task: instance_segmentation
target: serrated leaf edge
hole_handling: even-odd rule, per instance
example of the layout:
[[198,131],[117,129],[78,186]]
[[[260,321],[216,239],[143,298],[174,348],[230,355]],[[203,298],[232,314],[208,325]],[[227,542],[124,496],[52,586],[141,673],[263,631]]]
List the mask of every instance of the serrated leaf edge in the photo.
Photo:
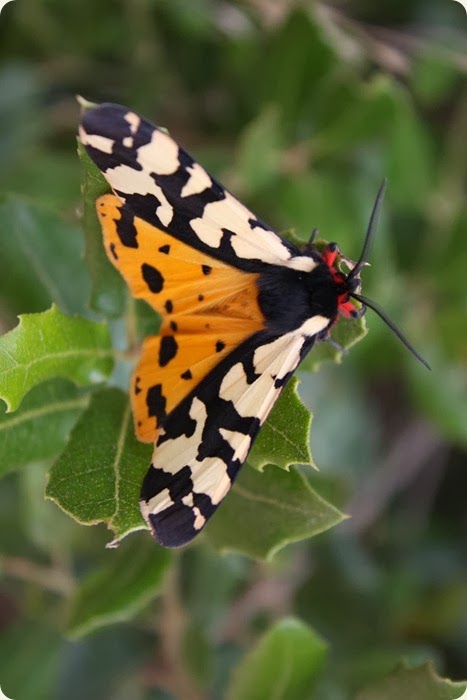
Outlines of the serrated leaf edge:
[[[309,512],[298,507],[290,506],[274,499],[254,493],[235,483],[231,489],[239,495],[252,502],[268,504],[286,511],[304,514],[308,516]],[[330,528],[332,524],[336,525],[349,517],[341,512],[331,504],[323,499],[310,485],[304,475],[297,468],[296,472],[302,481],[304,488],[316,498],[321,503],[325,505],[328,510],[333,512],[335,516],[335,522],[315,531],[314,536]],[[283,536],[284,538],[268,550],[264,556],[255,556],[248,554],[250,558],[267,562],[272,561],[276,553],[289,544],[306,538],[300,538]],[[218,547],[214,545],[216,550],[223,554],[238,553],[240,550],[230,545]],[[272,468],[281,469],[272,464]]]

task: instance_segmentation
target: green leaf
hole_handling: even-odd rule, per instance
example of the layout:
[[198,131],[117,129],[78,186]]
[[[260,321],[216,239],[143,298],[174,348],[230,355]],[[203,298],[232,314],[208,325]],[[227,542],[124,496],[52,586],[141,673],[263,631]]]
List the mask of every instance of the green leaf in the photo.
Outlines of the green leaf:
[[113,356],[108,329],[105,325],[78,317],[67,317],[56,306],[42,313],[21,315],[17,326],[0,338],[0,397],[6,402],[8,411],[15,410],[29,390],[41,382],[59,376],[67,378],[80,386],[100,382],[110,374],[113,364]]
[[396,115],[391,126],[386,154],[386,172],[390,184],[391,198],[394,206],[409,210],[424,209],[436,184],[434,160],[435,150],[434,143],[430,139],[427,127],[422,120],[417,118],[413,104],[405,93],[400,92]]
[[59,379],[42,384],[35,388],[27,395],[18,411],[14,414],[8,413],[0,406],[0,475],[33,461],[48,458],[58,453],[64,447],[70,431],[82,411],[86,408],[89,397],[70,383]]
[[96,212],[96,199],[102,195],[110,192],[109,186],[97,167],[87,154],[82,144],[78,141],[78,153],[82,164],[83,180],[83,216],[82,221],[85,234],[85,260],[91,280],[90,308],[108,317],[117,317],[123,315],[127,293],[124,281],[108,259],[103,244],[101,227]]
[[[45,623],[29,620],[23,623],[5,627],[0,638],[0,687],[7,697],[16,700],[49,700],[54,694],[54,688],[59,670],[61,640],[57,632]],[[0,695],[3,700],[4,695]]]
[[368,192],[362,193],[362,185],[356,180],[338,180],[334,170],[321,168],[309,173],[291,174],[282,180],[277,191],[277,216],[286,228],[292,222],[298,238],[304,243],[309,239],[312,228],[317,227],[320,233],[319,245],[331,240],[338,242],[341,250],[348,257],[358,257],[363,239],[363,234],[356,234],[355,231],[364,231],[368,222],[368,214],[376,189],[367,185]]
[[94,394],[87,410],[83,413],[72,432],[67,447],[52,468],[45,494],[79,522],[89,525],[104,522],[112,529],[118,541],[131,531],[146,528],[139,509],[139,497],[142,480],[150,464],[152,445],[144,445],[136,440],[128,397],[124,392],[116,389],[107,389]]
[[[76,303],[78,297],[73,283],[78,281],[64,274],[67,266],[72,265],[79,271],[80,281],[79,299],[84,304],[87,300],[89,281],[86,269],[82,262],[84,243],[82,229],[74,223],[74,216],[80,184],[80,175],[76,165],[76,155],[71,149],[61,152],[50,148],[50,143],[44,142],[35,145],[35,155],[33,159],[25,155],[9,174],[7,187],[9,192],[20,193],[21,201],[24,205],[30,206],[32,210],[42,211],[56,221],[68,235],[59,239],[59,246],[67,249],[70,244],[79,249],[78,255],[61,259],[61,265],[53,268],[49,266],[50,271],[63,275],[67,289],[65,293],[70,295],[70,301]],[[57,255],[54,237],[49,238],[49,229],[43,228],[43,236],[48,242],[51,256]],[[62,212],[66,212],[69,216],[63,217]],[[8,197],[12,200],[17,194]],[[16,313],[22,313],[22,309]]]
[[267,48],[260,66],[260,73],[253,76],[256,88],[260,90],[264,102],[269,102],[280,105],[281,110],[281,120],[295,126],[304,113],[319,93],[319,87],[336,64],[335,56],[322,29],[305,8],[300,7],[295,11],[291,12],[275,33]]
[[262,429],[248,458],[248,463],[261,471],[268,464],[273,464],[286,469],[293,464],[300,464],[313,465],[309,444],[309,434],[312,418],[311,414],[301,401],[297,391],[299,380],[294,376],[287,386]]
[[246,465],[232,489],[206,529],[206,535],[210,543],[222,552],[236,551],[258,559],[271,560],[276,552],[288,544],[308,538],[326,530],[340,522],[344,516],[315,492],[301,472],[294,468],[288,472],[270,465],[260,473]]
[[401,698],[412,698],[416,700],[457,700],[462,697],[466,687],[466,683],[456,683],[440,678],[434,671],[431,664],[426,664],[414,669],[400,667],[386,678],[370,688],[362,692],[357,696],[357,700],[401,700]]
[[464,447],[467,443],[466,429],[467,413],[466,377],[465,365],[461,363],[457,364],[450,362],[433,346],[430,356],[431,365],[435,371],[428,372],[416,362],[407,363],[407,375],[415,401],[426,416],[451,440]]
[[[22,537],[26,536],[31,543],[49,557],[51,561],[55,561],[74,548],[81,539],[86,541],[86,534],[83,529],[60,510],[56,508],[52,502],[44,498],[44,492],[47,481],[50,465],[46,462],[31,462],[22,469],[18,474],[17,482],[19,495],[17,506],[20,522],[20,532]],[[65,569],[58,574],[57,582],[63,581],[63,593],[68,592],[69,588],[67,584],[71,582],[69,572]]]
[[310,696],[310,687],[323,665],[327,652],[327,646],[312,629],[297,619],[290,617],[281,620],[268,630],[256,647],[249,653],[236,670],[227,696],[228,700],[263,700],[270,698],[276,700],[307,700]]
[[[0,187],[5,190],[8,186],[10,174],[21,159],[31,160],[31,154],[35,152],[37,142],[44,130],[45,112],[40,107],[42,97],[37,74],[37,67],[26,61],[20,61],[8,59],[5,47],[6,42],[2,41],[2,47],[5,52],[0,73],[0,122],[1,126],[0,133]],[[10,34],[12,38],[15,34],[14,29]]]
[[43,311],[54,302],[67,312],[80,312],[84,309],[88,285],[86,271],[82,263],[82,235],[77,227],[64,222],[57,216],[42,207],[28,203],[15,196],[9,196],[0,200],[0,258],[2,262],[2,294],[14,314]]
[[211,680],[213,668],[213,658],[211,646],[204,623],[191,618],[183,637],[183,646],[182,648],[184,661],[192,676],[197,681],[200,686],[207,686]]
[[311,143],[312,152],[315,158],[326,158],[346,152],[362,143],[368,144],[372,139],[384,137],[394,118],[397,104],[394,83],[386,76],[379,75],[369,83],[361,84],[357,92],[343,109],[336,112],[334,120],[314,136]]
[[185,548],[180,559],[180,572],[181,590],[185,608],[190,610],[190,616],[193,624],[200,626],[203,633],[212,641],[213,636],[216,632],[219,619],[223,617],[226,607],[230,606],[233,597],[235,597],[244,580],[245,574],[253,564],[245,558],[228,556],[222,558],[211,546],[205,546],[203,539],[199,537],[201,546]]
[[71,613],[68,631],[72,638],[81,637],[101,627],[131,619],[160,593],[165,576],[172,560],[172,552],[156,545],[147,532],[138,539],[134,537],[131,542],[117,550],[111,550],[106,553],[108,561],[98,570],[93,572],[82,582],[71,601]]
[[281,155],[281,138],[279,112],[273,104],[263,110],[246,128],[242,134],[239,144],[236,168],[237,176],[243,187],[250,197],[257,191],[267,186],[279,172]]
[[435,105],[448,97],[459,77],[459,71],[452,60],[451,56],[442,51],[431,51],[423,52],[415,56],[411,73],[411,81],[413,89],[418,98],[426,105]]

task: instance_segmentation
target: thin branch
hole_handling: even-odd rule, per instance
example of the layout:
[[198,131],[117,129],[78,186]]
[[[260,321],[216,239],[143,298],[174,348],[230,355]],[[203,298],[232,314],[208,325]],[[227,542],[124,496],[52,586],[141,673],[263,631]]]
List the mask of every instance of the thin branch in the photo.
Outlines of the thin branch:
[[247,645],[250,640],[250,620],[260,612],[266,611],[275,618],[291,614],[293,610],[293,602],[296,591],[310,573],[310,561],[303,551],[298,550],[289,564],[286,572],[278,575],[272,575],[269,567],[262,565],[257,566],[258,574],[253,581],[240,596],[231,604],[221,625],[216,635],[217,643],[223,643],[233,640],[237,642],[243,639]]
[[151,666],[147,668],[144,676],[146,683],[165,689],[180,700],[207,700],[207,695],[202,692],[197,685],[196,679],[192,678],[186,668],[186,660],[183,650],[183,644],[186,625],[186,614],[180,602],[179,592],[178,571],[176,564],[171,570],[166,579],[162,600],[162,609],[157,631],[160,636],[160,656]]
[[35,584],[64,596],[69,596],[75,590],[75,581],[68,573],[61,569],[44,566],[39,565],[29,560],[20,557],[0,556],[0,571],[6,576]]
[[440,451],[444,451],[444,444],[441,438],[425,423],[420,421],[409,424],[397,440],[380,468],[375,471],[345,509],[352,516],[345,526],[356,532],[362,532],[368,529],[376,520],[392,498],[416,478],[426,464],[436,456]]
[[357,20],[347,15],[342,11],[321,2],[315,4],[315,16],[332,38],[337,39],[336,45],[339,50],[343,46],[346,51],[346,44],[335,33],[339,31],[355,38],[359,46],[353,46],[353,53],[366,51],[369,57],[391,73],[402,76],[406,76],[410,73],[412,56],[416,55],[436,53],[462,73],[467,73],[467,55],[462,50],[457,51],[451,47],[456,44],[462,46],[463,37],[459,32],[451,31],[450,36],[445,30],[444,35],[439,31],[430,36],[425,36],[376,25],[371,25]]

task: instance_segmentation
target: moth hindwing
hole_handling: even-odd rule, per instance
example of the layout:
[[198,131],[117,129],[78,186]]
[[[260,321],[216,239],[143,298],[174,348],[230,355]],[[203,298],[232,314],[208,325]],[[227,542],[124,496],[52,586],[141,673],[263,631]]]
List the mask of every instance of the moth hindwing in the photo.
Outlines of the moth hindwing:
[[96,204],[108,257],[125,279],[133,295],[148,302],[163,318],[159,335],[146,338],[132,381],[131,394],[137,436],[154,444],[153,458],[141,490],[141,511],[159,544],[175,548],[190,541],[205,525],[230,488],[259,431],[293,372],[317,339],[325,338],[339,311],[349,316],[355,310],[345,291],[345,277],[338,268],[338,256],[334,248],[320,252],[311,244],[304,252],[270,229],[202,168],[170,136],[124,106],[105,104],[84,111],[79,132],[80,140],[114,192],[99,198]]

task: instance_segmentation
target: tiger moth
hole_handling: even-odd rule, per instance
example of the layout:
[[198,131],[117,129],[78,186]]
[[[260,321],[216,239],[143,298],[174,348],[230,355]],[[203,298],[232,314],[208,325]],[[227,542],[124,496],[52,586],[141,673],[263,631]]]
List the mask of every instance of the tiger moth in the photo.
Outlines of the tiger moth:
[[113,191],[96,201],[107,256],[126,281],[133,296],[144,300],[163,317],[159,335],[146,338],[131,382],[131,398],[138,439],[155,444],[152,461],[142,485],[140,502],[142,514],[158,543],[166,547],[179,547],[191,541],[204,527],[230,489],[270,411],[295,370],[317,341],[329,340],[330,330],[340,317],[359,318],[368,306],[376,311],[417,358],[426,364],[384,312],[361,294],[361,276],[385,186],[383,182],[376,200],[360,258],[356,263],[344,258],[335,242],[318,249],[313,238],[301,249],[276,233],[211,176],[165,132],[125,106],[104,104],[83,111],[78,137]]

